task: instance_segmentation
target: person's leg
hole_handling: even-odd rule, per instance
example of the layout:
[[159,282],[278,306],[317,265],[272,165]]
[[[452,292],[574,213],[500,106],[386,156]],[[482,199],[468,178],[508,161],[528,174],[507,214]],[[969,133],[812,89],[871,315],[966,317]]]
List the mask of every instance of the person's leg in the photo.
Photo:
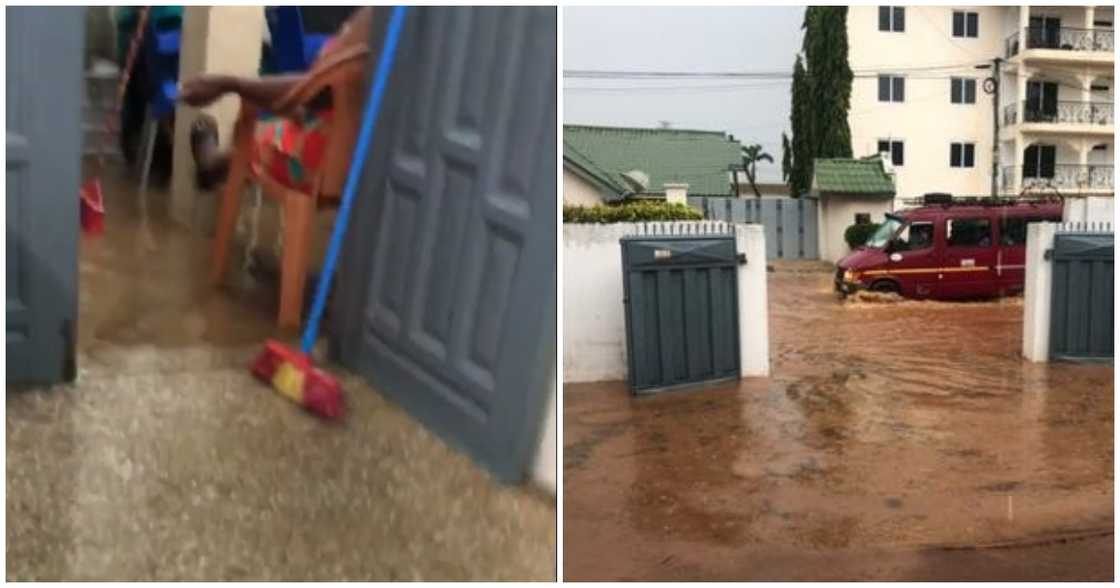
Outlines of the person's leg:
[[191,127],[190,138],[192,153],[196,166],[196,181],[199,187],[204,190],[212,189],[223,182],[228,175],[230,162],[230,154],[219,151],[218,130],[216,121],[212,116],[205,114],[200,114]]

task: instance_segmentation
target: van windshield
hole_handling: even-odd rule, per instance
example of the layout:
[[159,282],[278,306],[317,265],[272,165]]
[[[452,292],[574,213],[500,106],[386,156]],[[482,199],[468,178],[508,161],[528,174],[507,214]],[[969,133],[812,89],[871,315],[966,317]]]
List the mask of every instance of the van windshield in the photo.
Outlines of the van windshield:
[[886,221],[869,237],[865,244],[867,247],[876,248],[883,248],[891,238],[897,231],[901,225],[900,221],[896,219],[888,217]]

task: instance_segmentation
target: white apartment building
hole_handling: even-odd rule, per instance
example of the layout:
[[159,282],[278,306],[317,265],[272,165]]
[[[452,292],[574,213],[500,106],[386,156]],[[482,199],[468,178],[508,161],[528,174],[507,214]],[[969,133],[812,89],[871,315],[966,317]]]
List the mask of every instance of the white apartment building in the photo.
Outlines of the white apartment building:
[[[1031,191],[1076,195],[1112,195],[1114,191],[1114,9],[1110,6],[992,6],[970,7],[928,6],[852,6],[848,14],[849,63],[854,75],[849,116],[854,156],[888,151],[894,164],[898,200],[932,192],[948,192],[961,195],[990,194],[995,153],[997,190],[1006,196]],[[985,83],[999,58],[999,105],[993,115],[992,83]],[[998,116],[998,136],[993,123]]]

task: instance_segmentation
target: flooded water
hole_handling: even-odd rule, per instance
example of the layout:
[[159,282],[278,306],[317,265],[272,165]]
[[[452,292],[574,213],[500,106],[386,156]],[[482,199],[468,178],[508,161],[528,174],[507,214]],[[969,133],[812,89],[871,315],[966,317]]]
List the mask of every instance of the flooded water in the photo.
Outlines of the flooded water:
[[[210,238],[177,225],[168,218],[168,195],[154,187],[148,196],[148,207],[142,207],[136,195],[136,180],[114,165],[101,174],[106,210],[104,234],[97,236],[81,236],[79,349],[92,354],[112,346],[151,345],[163,348],[203,343],[224,346],[236,346],[259,342],[274,333],[276,294],[275,284],[255,281],[240,272],[235,254],[227,287],[215,288],[208,281]],[[87,178],[93,169],[87,168]]]
[[922,302],[865,295],[841,301],[832,293],[828,266],[814,264],[780,264],[769,278],[772,377],[646,398],[630,398],[623,382],[564,386],[565,578],[947,578],[931,570],[929,558],[975,557],[975,549],[996,545],[1043,545],[1075,539],[1087,542],[1078,553],[1099,553],[1096,567],[1063,565],[1069,557],[1015,550],[1030,566],[1015,568],[1047,577],[1099,577],[1112,574],[1113,460],[1113,368],[1102,364],[1029,364],[1021,359],[1022,299],[964,303]]

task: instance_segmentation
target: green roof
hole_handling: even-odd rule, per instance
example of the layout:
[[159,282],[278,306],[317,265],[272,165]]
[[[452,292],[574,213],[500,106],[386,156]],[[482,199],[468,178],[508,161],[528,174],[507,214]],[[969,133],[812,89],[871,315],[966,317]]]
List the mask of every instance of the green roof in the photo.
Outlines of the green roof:
[[613,184],[620,188],[627,186],[620,176],[628,171],[639,170],[650,176],[648,193],[663,193],[665,183],[687,183],[689,196],[729,196],[732,192],[728,166],[741,164],[741,143],[731,140],[724,132],[675,129],[656,129],[570,125],[564,125],[564,162],[577,166],[606,185]]
[[884,169],[882,159],[877,156],[864,159],[815,159],[814,164],[814,189],[819,193],[828,193],[893,196],[896,192],[892,179]]

